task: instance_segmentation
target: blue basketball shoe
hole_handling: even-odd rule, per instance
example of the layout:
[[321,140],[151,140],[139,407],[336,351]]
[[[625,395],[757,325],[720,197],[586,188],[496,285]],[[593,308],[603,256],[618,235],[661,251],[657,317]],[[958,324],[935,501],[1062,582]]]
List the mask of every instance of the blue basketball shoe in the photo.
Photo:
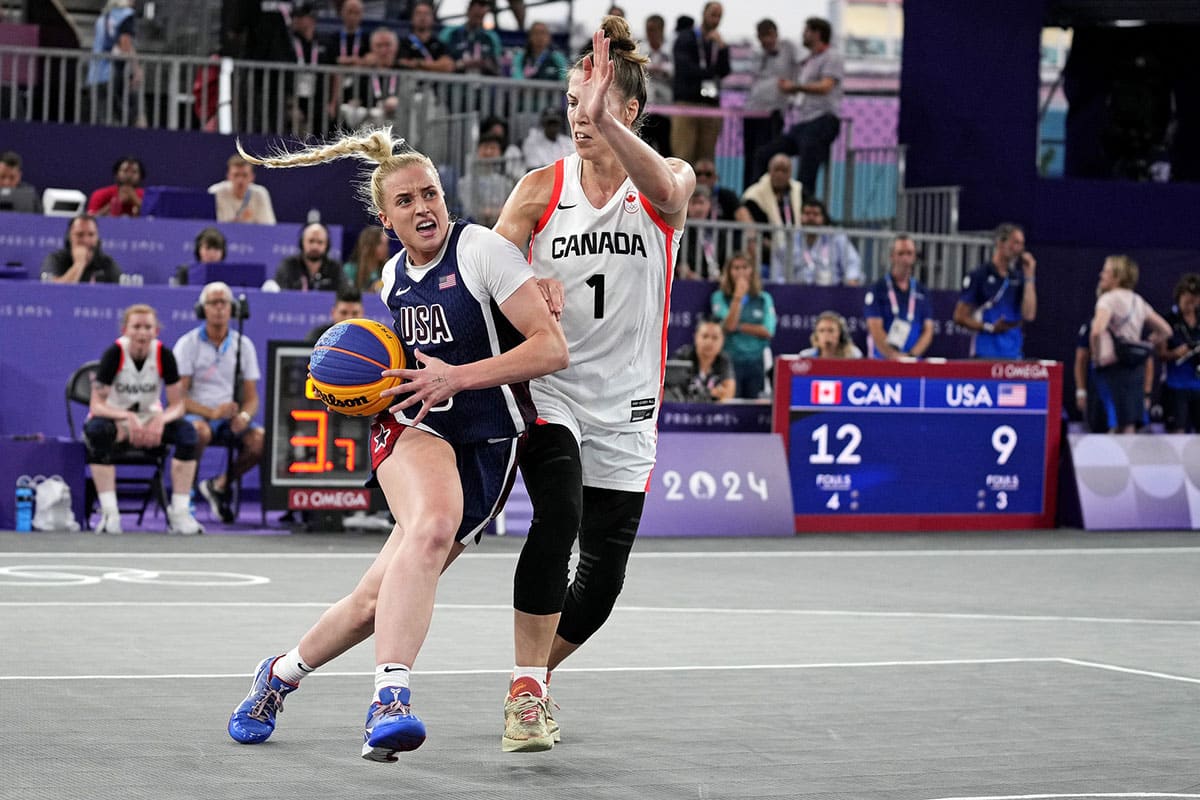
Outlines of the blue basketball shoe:
[[406,687],[386,687],[379,691],[378,698],[369,708],[365,726],[362,755],[364,759],[382,762],[396,762],[395,753],[414,750],[422,744],[426,737],[425,724],[410,711],[410,690]]
[[267,740],[275,729],[277,713],[281,713],[285,696],[298,688],[298,685],[288,683],[273,675],[273,665],[278,657],[272,656],[263,660],[257,667],[249,694],[233,712],[228,723],[228,732],[235,741],[246,744],[256,744]]

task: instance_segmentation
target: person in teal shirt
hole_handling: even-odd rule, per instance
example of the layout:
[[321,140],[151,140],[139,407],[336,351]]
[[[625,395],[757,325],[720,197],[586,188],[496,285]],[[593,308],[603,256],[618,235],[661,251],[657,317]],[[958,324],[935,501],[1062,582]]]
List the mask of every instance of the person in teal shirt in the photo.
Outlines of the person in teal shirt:
[[775,333],[777,320],[773,300],[770,294],[763,290],[760,274],[745,254],[735,254],[728,259],[722,269],[718,288],[711,297],[711,312],[713,317],[720,321],[726,337],[724,351],[732,359],[737,386],[737,397],[743,399],[757,399],[763,396],[766,384],[765,354]]
[[511,68],[511,78],[519,80],[546,80],[559,81],[565,79],[569,68],[566,58],[553,47],[550,30],[544,22],[535,22],[529,28],[526,47],[514,53]]

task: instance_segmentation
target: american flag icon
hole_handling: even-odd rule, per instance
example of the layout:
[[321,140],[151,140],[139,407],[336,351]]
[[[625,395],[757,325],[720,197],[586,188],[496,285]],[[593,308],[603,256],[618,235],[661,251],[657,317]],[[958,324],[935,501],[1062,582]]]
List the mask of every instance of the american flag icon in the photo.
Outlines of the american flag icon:
[[457,280],[456,273],[451,273],[451,274],[444,276],[439,279],[438,286],[438,290],[445,290],[453,287],[457,285]]
[[997,405],[1001,407],[1022,407],[1026,406],[1027,400],[1027,390],[1025,384],[1012,384],[1004,383],[999,385]]

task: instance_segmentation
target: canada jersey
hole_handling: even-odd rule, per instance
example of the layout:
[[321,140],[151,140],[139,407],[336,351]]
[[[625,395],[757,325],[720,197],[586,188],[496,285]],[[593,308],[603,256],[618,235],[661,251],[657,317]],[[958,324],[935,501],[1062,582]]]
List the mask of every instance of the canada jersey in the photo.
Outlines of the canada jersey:
[[[441,253],[427,265],[408,268],[404,249],[385,264],[381,296],[388,307],[409,368],[417,366],[414,349],[452,365],[468,364],[503,353],[523,342],[523,337],[501,312],[498,305],[534,276],[514,245],[485,227],[456,223],[451,226]],[[519,383],[486,389],[462,391],[432,409],[418,427],[456,444],[477,442],[518,436],[535,417],[527,383]],[[416,407],[401,411],[393,406],[390,411],[400,424],[411,425],[408,414],[416,415]]]
[[[554,164],[554,186],[549,204],[534,229],[529,257],[536,276],[561,281],[564,289],[564,307],[560,321],[569,347],[570,366],[530,382],[537,408],[566,404],[581,422],[613,430],[630,431],[650,429],[655,425],[666,357],[668,309],[672,274],[682,232],[667,224],[628,178],[603,208],[592,207],[581,186],[582,160],[574,153]],[[538,401],[545,394],[549,402]]]
[[119,360],[107,401],[112,407],[133,411],[141,415],[146,415],[160,407],[160,396],[163,385],[164,355],[170,356],[170,351],[165,352],[162,343],[156,339],[150,345],[149,353],[139,366],[129,354],[129,340],[123,336],[116,340],[114,347],[119,349]]

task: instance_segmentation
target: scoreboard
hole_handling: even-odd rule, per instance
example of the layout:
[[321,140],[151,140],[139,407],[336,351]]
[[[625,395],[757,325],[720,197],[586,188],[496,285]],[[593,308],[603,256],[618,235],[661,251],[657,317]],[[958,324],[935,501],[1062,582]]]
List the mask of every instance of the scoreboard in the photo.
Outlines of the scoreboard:
[[777,362],[772,430],[783,437],[788,462],[797,532],[895,530],[944,530],[1052,527],[1055,522],[1058,453],[1060,445],[1062,365],[1056,362],[919,361],[839,360],[781,357]]
[[284,508],[317,511],[376,510],[384,507],[382,492],[363,487],[371,472],[369,440],[371,417],[351,417],[329,411],[314,393],[308,379],[309,345],[271,341],[268,345],[265,416],[268,449],[261,464],[264,509]]

